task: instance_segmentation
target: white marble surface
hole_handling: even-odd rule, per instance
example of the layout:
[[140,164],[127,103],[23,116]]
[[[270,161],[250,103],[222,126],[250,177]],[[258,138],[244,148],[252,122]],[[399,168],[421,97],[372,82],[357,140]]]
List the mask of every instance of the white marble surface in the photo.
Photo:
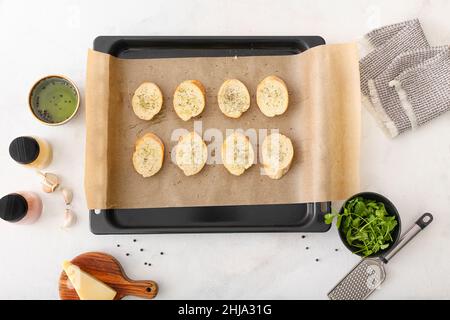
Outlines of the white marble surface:
[[[42,195],[45,205],[45,212],[41,220],[33,226],[23,227],[0,223],[0,299],[58,299],[57,283],[61,261],[83,252],[92,250],[109,252],[119,259],[130,277],[155,279],[160,285],[159,299],[269,298],[299,299],[303,298],[324,299],[328,290],[359,260],[343,247],[334,228],[326,234],[310,234],[303,240],[299,234],[152,235],[138,236],[95,236],[89,232],[87,210],[83,190],[84,145],[85,133],[83,107],[76,118],[68,124],[60,127],[45,127],[33,119],[27,108],[27,93],[34,81],[44,75],[58,73],[72,77],[84,91],[86,53],[96,35],[285,35],[320,34],[330,43],[353,41],[374,27],[419,16],[432,44],[450,44],[450,0],[435,0],[255,1],[68,1],[36,1],[0,0],[0,106],[1,110],[0,123],[0,194],[21,190],[39,190],[39,183],[34,173],[13,163],[7,152],[9,142],[17,135],[32,134],[47,138],[55,148],[54,162],[48,170],[63,174],[64,182],[75,189],[74,208],[79,217],[79,224],[69,231],[60,230],[63,207],[58,197]],[[424,298],[450,298],[450,123],[450,113],[419,131],[391,141],[384,137],[369,114],[363,110],[361,175],[363,189],[382,192],[394,201],[401,212],[404,227],[426,210],[435,214],[435,223],[388,265],[388,278],[382,289],[373,295],[373,299]],[[153,263],[151,267],[143,266],[146,261]]]

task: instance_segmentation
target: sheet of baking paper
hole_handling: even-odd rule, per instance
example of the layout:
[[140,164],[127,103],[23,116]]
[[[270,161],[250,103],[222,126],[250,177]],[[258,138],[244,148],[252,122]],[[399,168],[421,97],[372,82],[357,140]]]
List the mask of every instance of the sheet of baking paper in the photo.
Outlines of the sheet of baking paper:
[[[89,208],[131,208],[199,206],[302,203],[344,199],[359,191],[360,125],[360,100],[358,54],[355,44],[319,46],[296,56],[246,57],[232,58],[191,58],[122,60],[91,50],[88,56],[87,85],[86,92],[87,136],[85,186]],[[254,129],[260,139],[264,139],[264,129],[277,129],[292,140],[295,152],[294,159],[290,170],[281,180],[273,180],[262,174],[259,161],[241,176],[232,176],[221,164],[209,163],[198,175],[186,177],[171,160],[171,153],[181,129],[194,130],[194,122],[196,131],[203,135],[210,150],[210,162],[221,158],[214,146],[219,145],[227,129]],[[143,178],[135,172],[131,162],[135,141],[148,132],[153,132],[161,138],[165,145],[165,160],[162,170],[153,177]],[[199,79],[207,89],[207,104],[203,114],[187,123],[178,118],[172,106],[172,96],[177,84],[186,79]],[[258,83],[267,75],[276,75],[285,80],[289,90],[289,107],[286,113],[274,118],[268,118],[263,115],[256,104],[255,93]],[[246,84],[252,96],[251,108],[238,119],[229,119],[220,112],[217,102],[217,92],[223,80],[236,77]],[[131,99],[136,88],[144,81],[156,82],[164,94],[164,104],[161,112],[152,121],[143,121],[136,117],[132,110]],[[258,141],[254,141],[254,147],[258,149]]]

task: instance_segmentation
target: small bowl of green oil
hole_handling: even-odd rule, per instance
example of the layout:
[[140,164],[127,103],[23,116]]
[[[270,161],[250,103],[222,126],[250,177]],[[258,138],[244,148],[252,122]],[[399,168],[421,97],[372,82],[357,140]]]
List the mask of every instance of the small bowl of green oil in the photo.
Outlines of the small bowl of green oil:
[[80,103],[80,94],[78,89],[74,83],[69,79],[63,76],[56,75],[52,75],[43,78],[37,81],[31,90],[29,96],[29,106],[32,113],[39,121],[48,125],[60,125],[65,123],[74,117],[78,110]]

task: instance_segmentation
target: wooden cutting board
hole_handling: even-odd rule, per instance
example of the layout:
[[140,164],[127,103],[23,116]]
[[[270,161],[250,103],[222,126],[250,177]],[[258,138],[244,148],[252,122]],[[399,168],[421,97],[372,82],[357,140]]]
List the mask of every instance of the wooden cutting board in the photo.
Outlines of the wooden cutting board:
[[[158,285],[153,281],[137,281],[131,280],[127,277],[118,261],[110,255],[99,252],[88,252],[80,255],[74,258],[71,262],[81,268],[81,269],[109,286],[117,292],[117,294],[114,299],[119,300],[126,296],[135,296],[148,299],[154,298],[158,292]],[[61,300],[80,300],[69,279],[63,270],[59,280],[59,292]]]

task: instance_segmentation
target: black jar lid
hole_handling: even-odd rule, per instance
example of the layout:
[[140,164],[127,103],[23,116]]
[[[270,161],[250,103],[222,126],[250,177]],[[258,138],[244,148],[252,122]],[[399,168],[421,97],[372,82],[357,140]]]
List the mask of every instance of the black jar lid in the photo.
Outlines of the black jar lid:
[[12,141],[9,147],[9,152],[11,157],[17,162],[23,164],[30,164],[38,158],[40,150],[39,143],[32,137],[23,136],[17,138]]
[[26,200],[22,195],[14,193],[15,194],[10,194],[0,199],[0,218],[6,221],[11,222],[17,222],[21,220],[26,216],[28,209],[28,204]]

